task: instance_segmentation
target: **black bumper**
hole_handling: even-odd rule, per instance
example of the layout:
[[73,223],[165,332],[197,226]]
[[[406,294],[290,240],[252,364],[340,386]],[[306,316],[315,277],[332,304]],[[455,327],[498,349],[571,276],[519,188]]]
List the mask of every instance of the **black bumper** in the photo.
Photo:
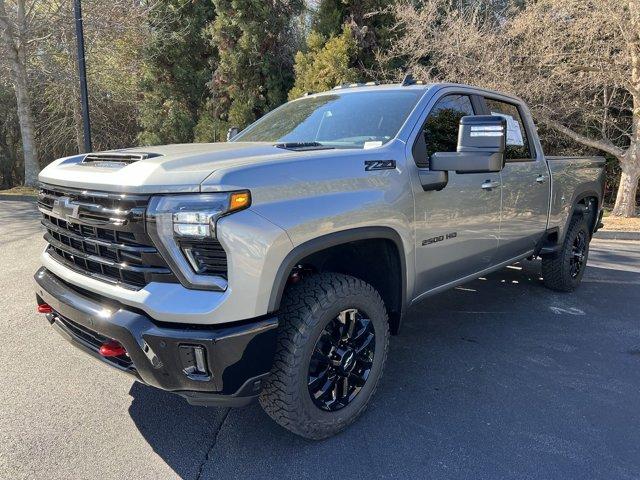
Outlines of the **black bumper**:
[[[249,322],[238,322],[219,327],[185,326],[177,328],[156,322],[142,312],[130,310],[124,306],[73,288],[42,267],[35,275],[38,303],[51,305],[53,312],[46,317],[60,334],[77,347],[103,362],[132,375],[145,384],[182,395],[192,404],[203,405],[242,406],[254,399],[261,390],[262,380],[270,371],[275,350],[278,321],[276,317],[265,318]],[[180,346],[200,346],[206,350],[207,375],[189,375],[185,370]],[[106,339],[117,340],[126,350],[128,354],[118,357],[103,357],[99,352],[100,344]]]

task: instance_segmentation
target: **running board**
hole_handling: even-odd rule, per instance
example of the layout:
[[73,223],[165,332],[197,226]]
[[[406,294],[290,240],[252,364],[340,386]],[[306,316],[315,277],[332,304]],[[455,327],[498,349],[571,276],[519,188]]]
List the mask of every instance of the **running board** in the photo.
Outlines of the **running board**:
[[526,253],[480,271],[462,278],[434,288],[423,293],[418,296],[411,301],[411,306],[425,298],[442,292],[473,280],[498,270],[524,259],[528,258],[534,254],[534,250],[531,250]]

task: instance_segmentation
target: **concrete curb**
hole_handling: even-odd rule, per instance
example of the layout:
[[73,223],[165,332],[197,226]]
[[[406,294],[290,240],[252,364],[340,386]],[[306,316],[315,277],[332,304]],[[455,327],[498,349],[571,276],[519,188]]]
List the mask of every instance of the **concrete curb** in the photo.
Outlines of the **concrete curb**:
[[0,194],[0,201],[21,201],[34,202],[38,199],[37,198],[36,196],[28,195],[12,195]]
[[618,240],[627,240],[640,241],[640,232],[615,231],[599,230],[593,237],[597,239]]

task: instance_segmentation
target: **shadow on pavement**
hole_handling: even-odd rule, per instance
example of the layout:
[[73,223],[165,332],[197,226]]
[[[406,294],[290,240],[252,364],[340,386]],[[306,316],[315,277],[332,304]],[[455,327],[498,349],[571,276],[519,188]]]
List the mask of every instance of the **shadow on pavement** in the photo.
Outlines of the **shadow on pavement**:
[[637,411],[637,386],[640,382],[640,356],[636,355],[640,344],[636,304],[640,301],[640,291],[607,287],[606,302],[598,279],[614,282],[638,282],[640,274],[607,268],[589,268],[584,285],[573,294],[559,294],[543,288],[538,262],[524,262],[431,298],[412,309],[399,336],[392,338],[386,370],[369,410],[352,427],[336,437],[320,442],[305,441],[276,426],[256,405],[236,410],[191,407],[179,397],[138,384],[132,386],[131,418],[157,454],[182,478],[334,478],[427,478],[632,478],[640,469],[636,448],[640,421]]
[[143,437],[147,440],[157,454],[182,478],[197,478],[200,464],[205,460],[212,441],[215,437],[228,410],[192,406],[179,396],[135,382],[129,392],[132,398],[129,413]]

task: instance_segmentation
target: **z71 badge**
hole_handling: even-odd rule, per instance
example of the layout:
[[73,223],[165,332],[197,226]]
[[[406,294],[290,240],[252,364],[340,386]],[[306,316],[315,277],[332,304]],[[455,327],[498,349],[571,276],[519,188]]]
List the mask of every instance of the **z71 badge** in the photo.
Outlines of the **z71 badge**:
[[450,233],[430,238],[422,241],[422,246],[426,246],[429,245],[446,240],[456,238],[457,236],[457,232],[452,232]]
[[395,160],[369,160],[364,162],[365,166],[365,171],[385,170],[396,169],[396,164]]

